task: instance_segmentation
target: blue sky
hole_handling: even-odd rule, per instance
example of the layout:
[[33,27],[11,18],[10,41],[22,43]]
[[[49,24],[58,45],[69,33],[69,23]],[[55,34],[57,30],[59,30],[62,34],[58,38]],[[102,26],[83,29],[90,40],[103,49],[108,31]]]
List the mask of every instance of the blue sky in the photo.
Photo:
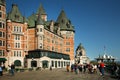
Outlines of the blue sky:
[[67,16],[75,27],[75,49],[74,47],[75,51],[80,42],[84,46],[86,50],[87,56],[89,56],[92,60],[100,54],[103,55],[104,53],[104,45],[106,54],[111,55],[117,57],[120,61],[120,0],[6,0],[7,2],[7,12],[11,10],[12,4],[12,3],[16,3],[18,5],[19,9],[23,15],[27,17],[31,15],[32,13],[37,11],[37,10],[41,3],[42,4],[48,16],[48,20],[56,20],[61,10],[64,9],[65,12]]

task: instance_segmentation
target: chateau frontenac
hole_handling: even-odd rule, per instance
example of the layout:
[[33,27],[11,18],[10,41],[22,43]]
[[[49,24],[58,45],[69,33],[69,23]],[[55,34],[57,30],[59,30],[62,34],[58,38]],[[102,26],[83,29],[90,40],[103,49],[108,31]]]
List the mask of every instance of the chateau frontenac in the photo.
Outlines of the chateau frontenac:
[[41,3],[35,13],[30,12],[32,13],[31,14],[28,18],[22,15],[18,5],[17,4],[13,4],[11,5],[12,7],[10,11],[6,11],[6,1],[4,0],[0,0],[0,64],[1,64],[7,67],[13,63],[15,64],[15,66],[21,67],[25,67],[29,68],[33,67],[50,68],[51,66],[54,68],[59,68],[66,67],[66,65],[69,65],[74,62],[74,39],[75,31],[74,27],[71,22],[71,21],[66,15],[64,10],[61,10],[60,15],[59,13],[56,21],[52,20],[47,20],[47,14]]

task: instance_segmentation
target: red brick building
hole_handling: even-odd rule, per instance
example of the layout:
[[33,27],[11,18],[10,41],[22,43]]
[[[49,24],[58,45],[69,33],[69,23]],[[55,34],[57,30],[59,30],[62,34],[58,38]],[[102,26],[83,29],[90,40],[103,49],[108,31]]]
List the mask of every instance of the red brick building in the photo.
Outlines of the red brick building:
[[[3,40],[6,40],[6,42],[4,50],[8,52],[4,52],[8,55],[5,56],[7,60],[5,64],[9,64],[13,63],[17,66],[23,66],[24,68],[25,64],[27,64],[26,66],[30,67],[34,66],[35,67],[45,67],[43,66],[50,67],[52,64],[52,67],[65,67],[65,65],[69,63],[70,64],[73,60],[74,62],[74,35],[75,31],[73,26],[71,22],[67,17],[63,9],[62,11],[61,11],[56,21],[50,20],[49,22],[47,19],[47,15],[42,5],[41,4],[37,11],[27,18],[24,17],[19,10],[18,6],[15,4],[13,4],[12,7],[11,11],[7,13],[7,18],[2,17],[6,24],[6,28],[4,29],[6,33],[4,33],[8,36]],[[4,16],[6,13],[7,12],[4,12]],[[5,6],[4,4],[4,8],[5,10]],[[1,37],[0,39],[2,40]]]

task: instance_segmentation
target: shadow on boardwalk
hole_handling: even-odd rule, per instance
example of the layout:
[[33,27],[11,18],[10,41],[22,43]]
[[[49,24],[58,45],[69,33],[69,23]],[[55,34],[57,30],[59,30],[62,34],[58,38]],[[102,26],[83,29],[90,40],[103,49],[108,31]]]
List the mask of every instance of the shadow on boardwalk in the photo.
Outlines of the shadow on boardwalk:
[[[15,73],[15,75],[13,76],[6,74],[5,74],[2,76],[0,76],[0,80],[99,80],[99,78],[102,77],[98,74],[92,74],[84,73],[86,74],[82,73],[76,74],[73,72],[66,72],[66,70],[64,69],[54,69],[51,71],[46,69],[46,70],[39,71],[35,71],[21,72]],[[113,79],[108,76],[107,75],[107,79],[105,80],[116,80],[114,79]]]

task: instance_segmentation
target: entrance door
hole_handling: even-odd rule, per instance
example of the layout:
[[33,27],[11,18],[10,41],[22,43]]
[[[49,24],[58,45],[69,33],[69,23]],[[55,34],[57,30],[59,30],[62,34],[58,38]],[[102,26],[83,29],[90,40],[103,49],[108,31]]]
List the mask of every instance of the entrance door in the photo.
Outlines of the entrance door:
[[49,61],[45,60],[43,61],[42,62],[42,67],[44,68],[48,68],[48,62]]

